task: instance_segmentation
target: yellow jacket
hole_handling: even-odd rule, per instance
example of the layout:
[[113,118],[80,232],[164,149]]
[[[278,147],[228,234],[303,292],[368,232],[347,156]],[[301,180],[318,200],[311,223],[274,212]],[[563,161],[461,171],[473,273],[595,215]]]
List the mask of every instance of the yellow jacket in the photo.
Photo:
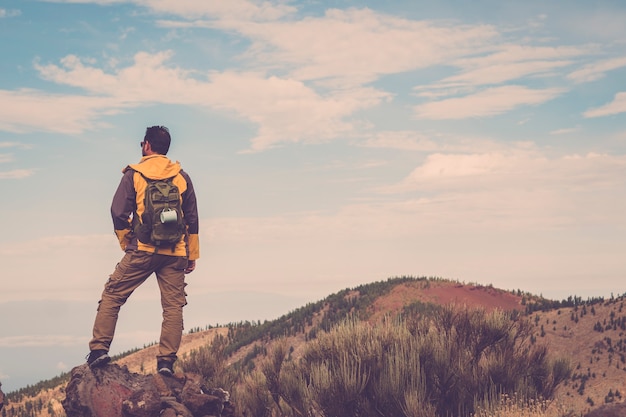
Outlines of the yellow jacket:
[[[173,162],[164,155],[151,155],[143,157],[139,163],[129,165],[123,169],[123,175],[111,205],[111,213],[116,234],[123,250],[138,250],[175,256],[186,256],[190,260],[195,260],[199,258],[199,226],[196,195],[189,175],[181,169],[180,162]],[[132,230],[132,219],[136,216],[140,220],[144,211],[144,202],[147,183],[143,176],[152,179],[164,179],[173,177],[173,182],[178,188],[182,199],[181,206],[187,230],[187,234],[181,238],[174,248],[160,248],[138,241]]]

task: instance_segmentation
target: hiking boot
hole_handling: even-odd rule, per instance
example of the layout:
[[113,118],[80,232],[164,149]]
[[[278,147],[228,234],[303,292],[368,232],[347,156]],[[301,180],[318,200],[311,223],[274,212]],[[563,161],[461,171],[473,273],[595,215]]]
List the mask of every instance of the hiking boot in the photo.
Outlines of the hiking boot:
[[109,363],[111,359],[106,350],[94,350],[89,353],[87,360],[87,363],[91,369],[95,368],[102,367]]
[[174,374],[173,369],[173,362],[172,362],[165,360],[159,360],[157,363],[157,369],[158,373],[164,376],[171,376]]

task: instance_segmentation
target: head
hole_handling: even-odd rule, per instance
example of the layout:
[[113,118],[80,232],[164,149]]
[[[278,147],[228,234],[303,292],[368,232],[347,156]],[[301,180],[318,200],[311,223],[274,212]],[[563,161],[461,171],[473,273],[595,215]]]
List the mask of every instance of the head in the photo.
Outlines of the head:
[[153,126],[147,128],[142,145],[142,152],[145,157],[147,148],[153,153],[164,155],[166,155],[170,147],[171,137],[168,129],[164,126]]

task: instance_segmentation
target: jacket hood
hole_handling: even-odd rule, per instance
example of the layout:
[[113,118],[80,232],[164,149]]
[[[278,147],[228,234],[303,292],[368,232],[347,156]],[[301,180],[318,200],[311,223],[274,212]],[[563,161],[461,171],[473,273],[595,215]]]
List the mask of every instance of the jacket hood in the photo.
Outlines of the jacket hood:
[[142,157],[139,163],[129,165],[122,170],[125,172],[129,169],[131,169],[141,173],[146,177],[155,180],[169,178],[178,174],[182,170],[179,161],[173,162],[164,155],[151,155]]

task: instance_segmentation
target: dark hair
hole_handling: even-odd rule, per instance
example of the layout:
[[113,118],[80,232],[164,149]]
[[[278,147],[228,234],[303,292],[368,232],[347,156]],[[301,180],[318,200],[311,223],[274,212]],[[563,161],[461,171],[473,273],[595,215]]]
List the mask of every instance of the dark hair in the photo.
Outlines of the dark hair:
[[152,151],[153,151],[159,154],[166,155],[168,151],[170,146],[171,138],[169,131],[165,126],[153,126],[147,128],[145,135],[144,140],[150,143]]

